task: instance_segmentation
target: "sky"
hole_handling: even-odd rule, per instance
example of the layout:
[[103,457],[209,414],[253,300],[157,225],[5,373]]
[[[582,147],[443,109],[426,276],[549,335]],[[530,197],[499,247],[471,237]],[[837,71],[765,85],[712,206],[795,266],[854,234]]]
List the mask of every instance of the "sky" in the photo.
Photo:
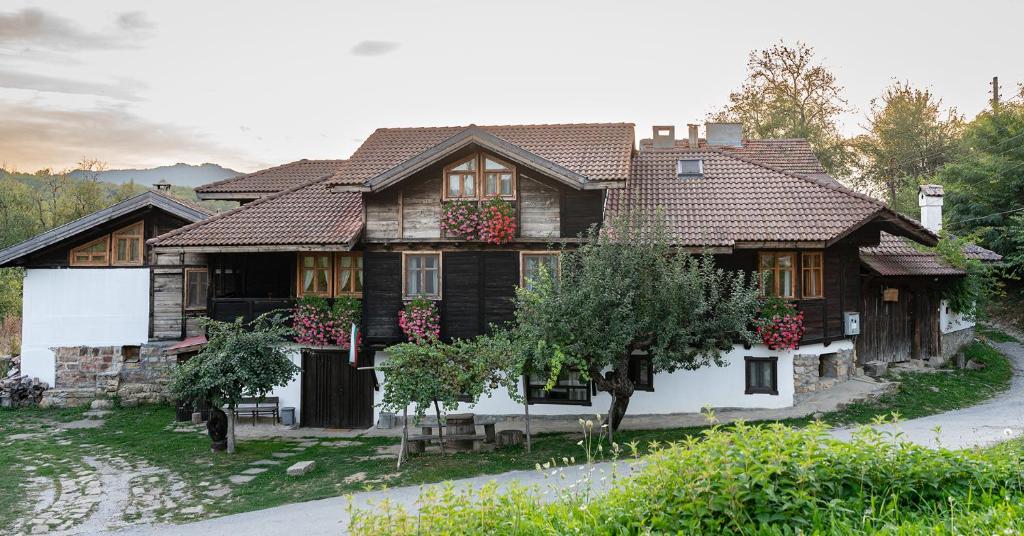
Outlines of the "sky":
[[211,162],[245,172],[302,158],[345,158],[377,127],[628,121],[637,125],[637,138],[649,137],[651,125],[699,123],[723,106],[745,78],[747,54],[779,42],[806,42],[836,75],[854,112],[843,116],[841,130],[850,136],[859,133],[871,100],[897,79],[925,87],[970,118],[988,104],[991,77],[999,75],[1003,94],[1012,95],[1024,78],[1020,32],[1024,3],[1011,0],[906,2],[742,1],[446,1],[301,2],[267,1],[170,2],[50,0],[43,2],[5,0],[0,7],[0,166],[23,171],[70,168],[84,158],[98,158],[114,169]]

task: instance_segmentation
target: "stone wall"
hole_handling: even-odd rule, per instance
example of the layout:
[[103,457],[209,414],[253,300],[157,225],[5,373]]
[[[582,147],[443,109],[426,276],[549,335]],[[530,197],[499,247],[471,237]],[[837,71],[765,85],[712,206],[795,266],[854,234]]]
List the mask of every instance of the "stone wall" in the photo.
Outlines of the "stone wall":
[[929,357],[929,365],[936,367],[940,367],[946,363],[952,358],[961,353],[964,346],[974,341],[975,331],[974,327],[968,328],[941,334],[941,356],[933,356]]
[[173,368],[177,360],[175,355],[164,355],[163,350],[168,343],[151,343],[138,346],[105,346],[99,347],[79,346],[53,348],[56,365],[54,388],[45,392],[42,404],[47,406],[66,407],[81,405],[102,398],[119,398],[123,405],[136,405],[142,403],[161,403],[170,401],[169,385]]
[[812,354],[795,354],[794,359],[794,402],[798,403],[817,392],[828,389],[836,384],[849,380],[855,373],[855,351],[851,349],[838,351],[834,353]]

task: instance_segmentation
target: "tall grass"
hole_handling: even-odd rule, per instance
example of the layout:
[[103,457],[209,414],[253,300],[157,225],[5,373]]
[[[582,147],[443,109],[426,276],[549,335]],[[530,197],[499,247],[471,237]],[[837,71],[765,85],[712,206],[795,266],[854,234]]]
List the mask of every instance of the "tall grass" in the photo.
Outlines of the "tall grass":
[[16,316],[6,316],[0,320],[0,356],[9,355],[19,355],[21,351],[21,318]]
[[863,429],[850,443],[829,439],[820,423],[799,430],[781,425],[739,425],[729,428],[712,427],[700,437],[669,444],[646,458],[633,477],[617,481],[606,494],[593,497],[571,489],[549,504],[534,490],[515,488],[500,494],[493,485],[480,490],[458,490],[451,487],[429,490],[420,498],[421,510],[414,515],[391,503],[371,511],[353,509],[350,529],[356,534],[638,534],[657,533],[710,534],[914,534],[991,533],[1024,529],[1024,490],[1020,444],[1006,446],[997,451],[963,451],[933,450],[900,441],[898,437]]

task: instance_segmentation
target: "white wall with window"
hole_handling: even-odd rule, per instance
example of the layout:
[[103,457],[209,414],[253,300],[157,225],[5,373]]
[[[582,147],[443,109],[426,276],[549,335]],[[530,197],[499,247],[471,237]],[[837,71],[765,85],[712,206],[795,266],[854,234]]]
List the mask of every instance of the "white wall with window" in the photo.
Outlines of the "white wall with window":
[[[725,355],[726,366],[718,367],[713,365],[693,371],[680,371],[646,376],[641,365],[633,374],[642,379],[650,378],[649,384],[641,382],[631,399],[627,415],[642,415],[698,412],[707,405],[718,408],[775,409],[790,407],[794,404],[794,381],[793,358],[796,354],[826,354],[854,348],[850,340],[835,341],[827,347],[821,344],[808,345],[792,351],[773,351],[760,344],[747,349],[738,344]],[[581,415],[607,412],[611,399],[607,392],[595,392],[577,373],[570,371],[561,375],[554,389],[546,395],[538,392],[546,377],[535,375],[529,379],[531,404],[530,415]],[[470,412],[482,415],[523,415],[523,405],[515,402],[505,393],[497,393],[474,406],[462,403],[456,412]],[[387,352],[379,351],[375,358],[377,365],[387,359]],[[382,391],[376,391],[374,405],[382,403]],[[386,381],[386,377],[378,371],[378,381]],[[757,365],[751,370],[749,356]]]
[[25,272],[22,330],[22,372],[54,385],[55,367],[53,348],[72,346],[103,346],[140,345],[148,341],[150,297],[150,270],[145,268],[105,268],[101,269],[29,269]]

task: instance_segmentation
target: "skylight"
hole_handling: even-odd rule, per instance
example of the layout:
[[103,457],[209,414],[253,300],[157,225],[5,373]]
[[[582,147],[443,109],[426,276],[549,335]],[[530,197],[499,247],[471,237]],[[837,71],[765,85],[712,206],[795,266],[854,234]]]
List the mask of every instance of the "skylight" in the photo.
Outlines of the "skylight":
[[677,176],[680,178],[688,178],[701,177],[703,174],[703,163],[702,159],[681,159],[677,161]]

